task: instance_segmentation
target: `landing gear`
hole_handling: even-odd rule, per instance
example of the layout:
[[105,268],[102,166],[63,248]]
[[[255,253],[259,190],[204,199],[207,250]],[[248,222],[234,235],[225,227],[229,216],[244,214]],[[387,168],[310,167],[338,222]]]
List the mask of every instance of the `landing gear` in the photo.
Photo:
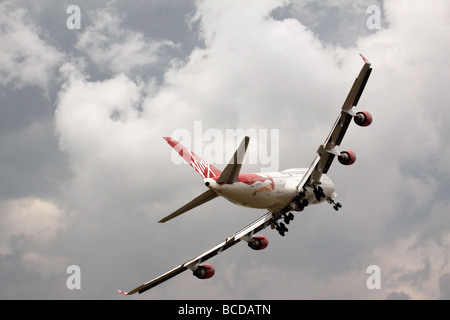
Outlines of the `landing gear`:
[[342,205],[338,202],[335,202],[334,199],[330,198],[328,198],[327,201],[328,202],[333,205],[334,210],[338,211],[341,207],[342,209]]
[[[294,220],[294,214],[290,211],[295,211],[299,212],[303,211],[305,207],[309,206],[309,202],[306,198],[306,191],[304,188],[304,192],[300,192],[290,203],[281,210],[275,213],[274,214],[271,222],[272,226],[272,229],[276,229],[280,235],[284,237],[286,232],[288,232],[287,225]],[[320,201],[324,198],[329,203],[333,205],[334,210],[338,211],[343,206],[338,202],[337,202],[332,198],[336,196],[334,192],[332,196],[327,197],[324,192],[323,188],[320,186],[316,187],[310,185],[313,189],[314,194],[317,201]],[[279,222],[277,221],[283,219],[283,222]]]
[[285,232],[288,232],[288,230],[284,224],[285,223],[280,222],[280,223],[275,222],[276,228],[276,229],[279,233],[280,235],[284,237],[285,236]]
[[[304,199],[305,195],[304,193],[301,193],[293,199],[289,205],[288,205],[275,215],[273,222],[273,227],[278,231],[281,236],[285,236],[285,234],[288,230],[285,225],[289,223],[294,220],[294,214],[290,211],[303,211],[309,204],[308,200]],[[276,220],[283,219],[284,224],[283,222],[278,223]]]
[[320,201],[322,197],[323,198],[327,196],[325,194],[322,187],[320,186],[318,187],[314,186],[314,190],[313,191],[317,201]]
[[305,207],[307,207],[309,203],[308,200],[305,199],[305,192],[301,192],[296,196],[286,208],[288,208],[289,212],[290,210],[299,211],[303,211]]
[[304,210],[304,208],[308,206],[309,202],[305,199],[301,200],[297,198],[295,198],[293,202],[293,203],[295,206],[295,211],[300,211],[300,212]]
[[287,213],[289,214],[283,213],[282,215],[284,218],[284,223],[289,224],[291,220],[292,221],[294,218],[294,216],[292,212]]

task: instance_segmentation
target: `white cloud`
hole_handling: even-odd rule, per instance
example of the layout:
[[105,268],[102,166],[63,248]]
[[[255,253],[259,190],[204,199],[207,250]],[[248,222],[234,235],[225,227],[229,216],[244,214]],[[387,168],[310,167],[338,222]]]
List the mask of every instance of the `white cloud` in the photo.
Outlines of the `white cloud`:
[[[21,270],[27,270],[34,274],[39,274],[46,278],[56,275],[61,275],[64,271],[68,264],[69,259],[66,252],[46,250],[55,245],[58,239],[62,239],[65,231],[69,229],[74,216],[74,212],[61,207],[50,201],[34,197],[26,197],[17,199],[7,200],[0,203],[0,224],[2,231],[0,234],[0,258],[3,262],[14,260],[12,257],[20,257],[15,267]],[[10,287],[15,289],[10,294],[21,294],[17,290],[15,285]],[[6,269],[12,268],[9,264],[5,264]]]
[[63,55],[42,39],[42,33],[39,27],[27,18],[27,11],[22,8],[18,8],[8,1],[0,4],[0,41],[2,44],[0,50],[0,83],[3,85],[13,84],[16,88],[21,88],[28,85],[40,87],[46,90],[49,83],[55,76],[55,69],[62,61]]
[[47,243],[54,240],[60,232],[64,230],[68,225],[69,214],[63,209],[51,202],[37,198],[25,198],[9,200],[0,204],[1,213],[0,220],[0,224],[2,227],[2,232],[0,235],[0,255],[6,255],[11,253],[11,249],[10,242],[13,237],[24,237],[38,244]]
[[76,48],[86,53],[89,58],[93,61],[95,65],[114,72],[130,72],[132,69],[154,64],[160,59],[164,49],[176,47],[174,43],[168,40],[148,39],[141,33],[130,30],[123,27],[119,16],[107,9],[100,9],[91,13],[90,18],[91,24],[88,24],[79,37]]
[[[314,113],[323,111],[324,107],[333,100],[332,92],[329,96],[321,94],[325,88],[339,82],[337,70],[332,57],[334,53],[323,46],[312,33],[294,19],[278,21],[269,17],[270,12],[284,2],[277,1],[266,1],[257,5],[253,2],[204,2],[199,2],[196,17],[200,22],[202,38],[206,44],[206,48],[198,48],[193,51],[185,64],[176,65],[166,73],[165,84],[182,98],[187,108],[199,118],[206,119],[214,125],[220,127],[227,123],[232,126],[243,126],[247,128],[262,126],[267,128],[280,126],[280,123],[294,119],[304,125],[308,125],[306,119]],[[213,112],[220,109],[221,113]],[[168,94],[166,89],[162,94]]]
[[[59,94],[55,114],[55,131],[58,137],[61,150],[68,155],[68,161],[72,177],[70,184],[65,190],[66,197],[73,201],[74,205],[87,211],[100,209],[111,214],[140,210],[143,206],[148,214],[156,214],[150,209],[162,199],[157,196],[162,194],[171,181],[172,171],[160,169],[170,162],[170,154],[171,150],[162,137],[170,134],[173,127],[184,120],[178,117],[174,118],[167,101],[160,101],[156,99],[150,104],[142,102],[152,98],[153,82],[147,84],[133,80],[121,73],[109,79],[101,81],[90,81],[84,73],[83,65],[68,63],[60,68],[64,84]],[[148,202],[150,195],[156,201]]]

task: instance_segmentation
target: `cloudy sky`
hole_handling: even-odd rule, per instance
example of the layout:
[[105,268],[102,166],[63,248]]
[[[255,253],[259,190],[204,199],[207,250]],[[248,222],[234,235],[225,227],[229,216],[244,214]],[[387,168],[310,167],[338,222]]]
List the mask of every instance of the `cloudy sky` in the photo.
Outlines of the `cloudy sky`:
[[[402,0],[316,1],[307,0],[191,1],[33,1],[1,1],[0,7],[0,299],[129,299],[116,293],[116,289],[129,290],[205,251],[266,212],[236,206],[219,198],[163,225],[156,222],[205,190],[202,179],[189,166],[175,163],[170,148],[162,137],[185,133],[183,142],[202,152],[212,145],[225,149],[241,141],[225,133],[249,130],[260,134],[249,142],[255,154],[272,149],[271,158],[261,156],[243,166],[243,171],[276,170],[308,166],[330,129],[363,62],[358,54],[362,53],[372,62],[373,72],[358,107],[372,112],[375,121],[368,129],[351,125],[341,147],[356,151],[359,160],[350,168],[334,163],[329,172],[343,207],[338,214],[327,204],[308,208],[293,221],[285,238],[266,228],[263,233],[271,240],[267,249],[257,253],[241,244],[210,260],[217,272],[211,280],[199,281],[187,272],[134,299],[450,299],[450,208],[447,192],[450,187],[449,115],[450,51],[450,4],[447,0],[419,1]],[[380,268],[381,289],[368,290],[366,269],[374,264]],[[69,290],[67,267],[79,266],[81,288]],[[205,159],[223,169],[228,159],[203,152]],[[67,9],[75,3],[80,13]]]

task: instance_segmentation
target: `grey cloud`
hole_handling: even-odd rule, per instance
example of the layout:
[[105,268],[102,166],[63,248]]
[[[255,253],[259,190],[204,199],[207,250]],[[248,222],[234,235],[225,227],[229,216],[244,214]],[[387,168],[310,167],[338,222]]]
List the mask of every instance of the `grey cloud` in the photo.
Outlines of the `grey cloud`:
[[161,52],[166,48],[176,47],[172,41],[155,39],[146,39],[142,33],[123,28],[120,18],[116,12],[106,9],[102,9],[89,14],[89,22],[80,33],[76,48],[86,53],[94,65],[102,67],[115,73],[123,72],[127,73],[136,68],[141,68],[147,65],[155,64],[160,60]]
[[53,77],[55,67],[61,62],[62,56],[53,46],[49,45],[41,39],[42,35],[40,31],[40,27],[35,25],[26,18],[27,14],[27,10],[12,4],[11,2],[5,2],[0,5],[1,27],[0,37],[2,44],[2,48],[0,56],[1,85],[12,85],[19,89],[25,86],[30,85],[39,87],[45,90]]
[[387,300],[409,300],[411,297],[406,293],[402,291],[400,292],[394,292],[390,293],[387,297]]
[[450,274],[448,273],[444,273],[446,274],[442,274],[439,279],[440,299],[444,299],[446,300],[450,299]]

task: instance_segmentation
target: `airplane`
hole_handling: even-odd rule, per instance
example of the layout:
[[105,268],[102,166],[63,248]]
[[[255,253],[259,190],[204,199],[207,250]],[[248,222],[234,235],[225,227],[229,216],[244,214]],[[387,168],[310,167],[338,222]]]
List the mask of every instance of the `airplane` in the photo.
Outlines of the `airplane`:
[[264,250],[268,245],[268,240],[265,236],[255,234],[269,226],[283,236],[288,232],[287,226],[294,218],[293,212],[300,212],[310,205],[326,202],[330,203],[337,212],[342,207],[340,203],[335,201],[335,185],[327,174],[332,163],[335,158],[343,165],[351,165],[357,160],[354,152],[349,150],[337,151],[336,147],[340,146],[352,118],[356,124],[363,127],[369,126],[373,120],[372,115],[366,111],[355,112],[352,108],[356,107],[372,71],[371,64],[364,56],[360,54],[364,62],[362,69],[353,84],[336,121],[326,139],[319,147],[316,155],[308,168],[292,169],[271,173],[240,173],[243,160],[250,138],[246,136],[223,171],[206,162],[177,141],[169,137],[164,138],[175,151],[203,177],[205,185],[208,190],[158,222],[164,223],[186,212],[220,196],[235,204],[251,208],[268,209],[267,213],[212,248],[196,257],[191,259],[156,278],[141,285],[130,291],[117,290],[120,294],[131,295],[137,292],[142,293],[168,280],[189,269],[200,279],[209,279],[216,273],[213,266],[204,262],[240,242],[245,241],[252,250]]

